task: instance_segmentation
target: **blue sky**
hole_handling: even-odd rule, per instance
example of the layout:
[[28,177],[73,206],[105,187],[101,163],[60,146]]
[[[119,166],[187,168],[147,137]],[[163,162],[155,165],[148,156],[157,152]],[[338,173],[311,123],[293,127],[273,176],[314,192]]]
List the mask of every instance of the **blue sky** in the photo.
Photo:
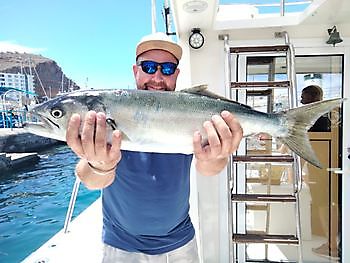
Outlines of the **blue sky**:
[[[25,50],[29,53],[40,54],[56,61],[66,75],[82,87],[97,88],[126,88],[135,86],[132,71],[132,66],[134,62],[135,46],[142,36],[152,32],[151,5],[151,0],[122,1],[114,0],[26,0],[0,0],[1,19],[0,42],[0,51],[13,50],[14,45],[18,51]],[[157,31],[164,31],[164,24],[161,12],[164,0],[156,0],[157,6]],[[221,0],[220,4],[245,3],[261,3],[260,1],[248,0]],[[269,3],[277,3],[281,0],[268,0]],[[299,0],[288,0],[288,2],[301,1]]]
[[[124,88],[133,87],[134,83],[132,68],[135,57],[135,46],[142,36],[152,32],[151,5],[151,0],[124,1],[110,0],[89,1],[85,0],[0,0],[1,16],[0,45],[0,52],[17,45],[17,49],[40,54],[56,61],[66,75],[83,88],[87,84],[89,88]],[[161,8],[164,0],[157,0],[157,31],[164,31],[164,24],[161,14]]]

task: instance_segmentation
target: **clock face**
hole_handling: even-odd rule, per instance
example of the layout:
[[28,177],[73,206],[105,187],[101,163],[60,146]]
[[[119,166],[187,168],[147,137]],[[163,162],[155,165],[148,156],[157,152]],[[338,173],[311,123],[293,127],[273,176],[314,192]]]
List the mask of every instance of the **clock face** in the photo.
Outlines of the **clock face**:
[[204,38],[202,34],[198,33],[193,33],[190,37],[189,42],[190,46],[195,49],[197,49],[203,46],[204,42]]

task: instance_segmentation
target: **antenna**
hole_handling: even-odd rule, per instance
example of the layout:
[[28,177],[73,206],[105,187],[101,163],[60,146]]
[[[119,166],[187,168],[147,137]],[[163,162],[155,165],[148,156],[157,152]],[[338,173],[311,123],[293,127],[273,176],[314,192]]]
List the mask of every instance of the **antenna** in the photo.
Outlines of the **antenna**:
[[[45,96],[46,97],[48,98],[46,91],[40,78],[35,66],[33,68],[37,77],[38,80]],[[30,75],[32,75],[31,66],[31,59],[29,56],[29,69]]]
[[151,12],[152,22],[152,33],[156,33],[157,32],[156,29],[156,0],[151,0],[151,8],[152,6],[151,10],[152,14]]
[[166,33],[168,35],[176,35],[176,33],[174,32],[169,32],[171,27],[171,23],[172,23],[170,12],[170,8],[168,0],[165,0],[164,3],[164,18]]
[[62,70],[61,84],[61,93],[64,93],[64,74]]

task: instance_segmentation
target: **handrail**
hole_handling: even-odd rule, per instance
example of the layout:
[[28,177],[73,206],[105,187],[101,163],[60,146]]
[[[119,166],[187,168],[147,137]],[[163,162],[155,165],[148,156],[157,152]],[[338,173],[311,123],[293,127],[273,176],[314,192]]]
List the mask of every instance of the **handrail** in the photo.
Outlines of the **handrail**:
[[0,128],[22,128],[24,123],[29,121],[31,122],[35,122],[39,121],[35,117],[28,113],[28,111],[23,109],[23,110],[16,109],[12,110],[8,110],[0,110]]
[[72,218],[75,205],[79,189],[80,183],[81,182],[78,176],[76,176],[76,179],[74,184],[73,187],[69,204],[67,211],[63,229],[63,231],[66,235],[68,232],[69,225],[70,223]]

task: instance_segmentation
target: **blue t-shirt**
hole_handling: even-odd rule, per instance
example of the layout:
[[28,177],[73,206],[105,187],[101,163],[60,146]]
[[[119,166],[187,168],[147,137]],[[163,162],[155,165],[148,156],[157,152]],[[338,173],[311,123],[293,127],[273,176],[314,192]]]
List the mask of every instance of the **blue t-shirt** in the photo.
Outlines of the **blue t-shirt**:
[[103,241],[107,244],[128,251],[150,254],[159,254],[168,252],[184,245],[194,237],[194,229],[189,216],[190,170],[192,155],[178,154],[147,153],[127,151],[122,151],[122,158],[118,165],[114,182],[102,191],[103,213]]

